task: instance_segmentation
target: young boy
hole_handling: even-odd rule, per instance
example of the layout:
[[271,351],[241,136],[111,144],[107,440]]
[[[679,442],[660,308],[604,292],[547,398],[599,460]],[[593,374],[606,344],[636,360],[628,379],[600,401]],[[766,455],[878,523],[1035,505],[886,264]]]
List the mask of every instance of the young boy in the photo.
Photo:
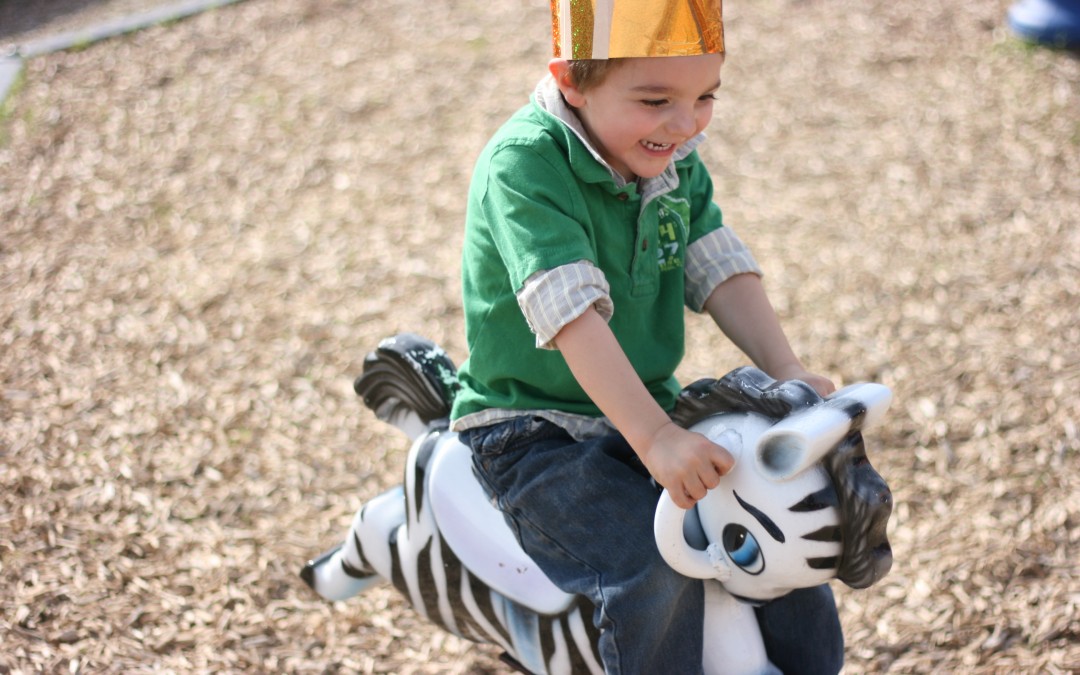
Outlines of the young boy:
[[[724,448],[673,424],[668,416],[680,388],[673,375],[684,351],[684,306],[709,313],[720,329],[762,369],[776,379],[802,379],[824,395],[835,389],[829,379],[807,372],[790,347],[759,280],[760,270],[748,250],[722,220],[709,176],[695,150],[711,117],[724,56],[719,0],[587,3],[596,12],[565,11],[554,1],[555,57],[530,102],[500,129],[479,158],[470,190],[463,261],[464,308],[470,356],[459,371],[462,389],[455,400],[451,424],[473,451],[476,470],[527,552],[560,588],[592,599],[605,671],[611,674],[692,673],[701,672],[703,592],[701,582],[678,575],[661,559],[651,532],[659,485],[668,489],[678,506],[689,508],[731,468],[733,459]],[[773,602],[758,614],[772,662],[804,672],[837,672],[842,662],[842,639],[831,592],[824,587]]]

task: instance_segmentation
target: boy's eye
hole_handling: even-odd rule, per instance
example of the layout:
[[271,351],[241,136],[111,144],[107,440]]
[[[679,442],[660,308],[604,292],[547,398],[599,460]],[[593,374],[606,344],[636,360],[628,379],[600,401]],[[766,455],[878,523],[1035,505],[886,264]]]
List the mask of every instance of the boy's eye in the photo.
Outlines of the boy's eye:
[[[669,103],[669,99],[646,99],[641,101],[644,106],[651,107],[663,107]],[[698,98],[698,101],[714,101],[718,99],[714,94],[705,94]]]

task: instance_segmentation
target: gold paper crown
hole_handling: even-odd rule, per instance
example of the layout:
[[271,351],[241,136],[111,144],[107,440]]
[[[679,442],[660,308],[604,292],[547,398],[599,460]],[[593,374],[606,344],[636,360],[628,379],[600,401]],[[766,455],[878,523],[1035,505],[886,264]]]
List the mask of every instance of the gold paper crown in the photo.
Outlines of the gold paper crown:
[[635,57],[684,56],[724,52],[722,0],[551,0],[553,47],[554,56],[569,59],[601,59]]

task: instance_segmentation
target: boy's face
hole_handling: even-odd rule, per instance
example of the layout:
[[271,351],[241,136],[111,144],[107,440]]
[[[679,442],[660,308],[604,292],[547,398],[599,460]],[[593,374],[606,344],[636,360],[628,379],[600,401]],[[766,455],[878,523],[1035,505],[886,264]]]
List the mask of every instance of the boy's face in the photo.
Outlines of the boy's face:
[[596,148],[608,163],[627,180],[655,177],[664,171],[679,146],[702,131],[711,119],[715,92],[720,87],[720,72],[724,59],[723,53],[684,57],[629,58],[611,71],[601,83],[584,91],[577,89],[566,74],[566,60],[554,59],[549,67],[568,103],[575,108]]

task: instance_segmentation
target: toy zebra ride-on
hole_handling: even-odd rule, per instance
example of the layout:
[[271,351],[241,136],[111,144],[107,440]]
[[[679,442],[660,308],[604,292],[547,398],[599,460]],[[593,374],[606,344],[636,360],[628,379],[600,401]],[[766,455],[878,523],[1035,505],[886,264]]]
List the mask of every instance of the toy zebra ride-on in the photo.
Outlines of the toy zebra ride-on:
[[[852,384],[824,399],[801,381],[777,382],[755,368],[743,367],[717,380],[701,380],[684,389],[672,414],[674,421],[706,436],[728,449],[736,459],[735,467],[691,510],[680,509],[664,491],[660,496],[654,523],[657,544],[666,561],[681,574],[705,580],[703,668],[705,673],[758,673],[770,668],[752,607],[798,589],[816,586],[836,578],[855,588],[867,588],[887,574],[893,559],[885,531],[893,504],[888,486],[867,460],[860,431],[879,422],[891,400],[891,390],[879,384]],[[473,473],[470,452],[446,426],[450,405],[457,386],[455,366],[439,347],[417,336],[404,334],[383,341],[368,357],[354,387],[378,418],[397,426],[413,439],[403,483],[362,505],[343,544],[306,564],[300,576],[327,600],[344,600],[379,582],[390,581],[426,619],[463,638],[500,645],[505,662],[528,674],[602,673],[591,601],[557,589],[521,549],[498,509],[491,504]]]

